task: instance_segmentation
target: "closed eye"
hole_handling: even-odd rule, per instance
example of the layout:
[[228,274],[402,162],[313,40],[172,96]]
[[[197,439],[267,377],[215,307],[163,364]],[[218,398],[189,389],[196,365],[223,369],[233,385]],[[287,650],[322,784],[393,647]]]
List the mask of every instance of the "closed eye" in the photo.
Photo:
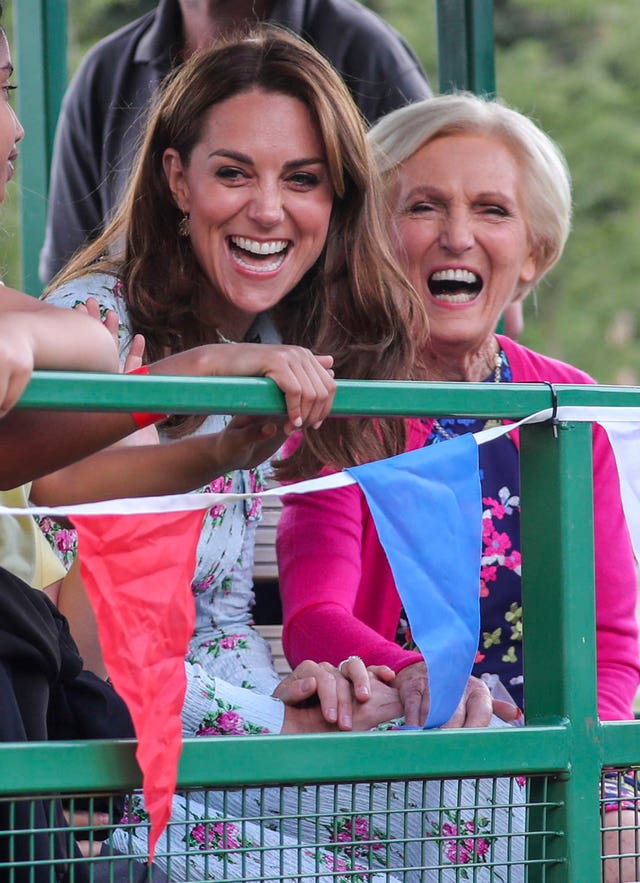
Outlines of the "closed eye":
[[511,213],[507,209],[502,206],[494,204],[489,204],[485,205],[480,205],[479,209],[483,214],[499,217],[508,217]]
[[428,213],[434,210],[434,206],[432,203],[424,201],[421,201],[410,204],[408,208],[408,212],[414,214],[421,214]]

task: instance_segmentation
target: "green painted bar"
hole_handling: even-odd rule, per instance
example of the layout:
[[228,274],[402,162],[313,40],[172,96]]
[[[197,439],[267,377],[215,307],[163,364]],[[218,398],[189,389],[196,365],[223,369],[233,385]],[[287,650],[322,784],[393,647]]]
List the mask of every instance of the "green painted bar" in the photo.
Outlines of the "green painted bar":
[[[180,762],[179,783],[182,788],[201,785],[205,768],[209,787],[277,783],[293,784],[314,781],[367,781],[449,776],[496,775],[509,768],[528,775],[568,770],[570,762],[570,743],[566,726],[538,728],[528,727],[515,730],[414,731],[354,734],[325,734],[301,736],[234,737],[229,739],[186,739]],[[21,743],[0,745],[0,795],[69,790],[126,789],[140,785],[140,776],[134,756],[135,742],[88,742]]]
[[469,65],[472,76],[470,89],[477,94],[492,96],[496,95],[496,82],[494,40],[494,22],[493,18],[494,8],[493,0],[470,0],[470,9],[471,29],[469,51]]
[[[557,832],[530,839],[528,881],[552,883],[598,879],[600,858],[597,785],[602,764],[637,763],[639,724],[598,725],[596,719],[593,593],[584,590],[593,584],[592,549],[590,424],[561,423],[556,440],[549,425],[528,427],[522,431],[522,464],[524,588],[527,629],[527,727],[513,730],[456,731],[300,736],[187,741],[180,764],[179,783],[182,787],[199,786],[206,768],[208,787],[298,783],[305,781],[363,781],[519,773],[530,776],[530,831]],[[283,400],[271,381],[262,379],[210,378],[135,378],[114,376],[58,374],[38,373],[23,398],[22,405],[60,406],[69,397],[76,407],[97,405],[139,410],[142,402],[156,411],[179,401],[185,410],[208,410],[213,399],[219,411],[280,411]],[[43,745],[0,746],[0,793],[26,794],[36,791],[123,789],[139,782],[133,743],[63,743]],[[425,384],[341,381],[337,397],[339,413],[455,413],[489,413],[516,418],[550,405],[550,391],[544,385]],[[559,404],[640,405],[640,389],[559,387]],[[553,774],[546,793],[537,773]],[[544,555],[529,554],[528,549],[539,549],[543,537]]]
[[[559,777],[549,783],[549,796],[560,804],[551,814],[553,829],[565,831],[564,838],[555,838],[550,845],[550,854],[568,860],[545,869],[544,881],[592,880],[600,857],[599,781],[601,761],[597,712],[596,683],[591,440],[592,431],[590,424],[561,424],[556,440],[548,426],[526,427],[521,434],[522,517],[523,579],[523,608],[526,625],[525,668],[525,700],[528,722],[540,725],[551,720],[568,720],[572,747],[571,775]],[[530,783],[533,799],[540,798],[538,781]],[[537,550],[538,554],[527,554],[528,550]]]
[[[199,413],[229,413],[235,410],[250,413],[277,413],[283,410],[284,399],[272,381],[260,378],[219,378],[152,376],[140,377],[51,371],[35,372],[17,407],[46,408],[64,408],[73,410],[168,411]],[[451,414],[519,419],[552,406],[552,395],[545,384],[514,384],[494,385],[466,383],[339,381],[332,413],[336,416],[352,414],[373,415],[390,414],[414,416],[428,414],[436,416]],[[640,407],[640,388],[626,388],[568,385],[556,387],[559,405]]]
[[37,297],[41,291],[37,269],[40,249],[44,238],[50,163],[56,120],[67,80],[66,52],[67,40],[66,0],[20,0],[14,7],[16,37],[15,42],[16,63],[21,87],[18,93],[18,111],[27,134],[21,146],[21,157],[19,167],[21,202],[20,214],[22,289]]
[[612,722],[602,723],[600,732],[602,751],[602,755],[607,764],[621,767],[634,765],[640,767],[640,721]]
[[437,0],[438,62],[438,79],[440,93],[449,92],[461,89],[489,95],[495,94],[495,75],[493,17],[493,0]]
[[467,17],[467,0],[437,0],[436,15],[438,42],[438,75],[439,91],[442,93],[471,88],[471,76],[468,65],[469,23]]
[[[229,413],[234,410],[253,413],[277,413],[283,409],[283,397],[272,381],[260,378],[218,378],[154,376],[139,377],[50,371],[35,372],[17,407],[115,410],[186,411],[196,413]],[[541,384],[508,384],[492,386],[468,383],[339,381],[333,411],[336,416],[351,414],[441,415],[457,413],[472,416],[492,415],[514,419],[551,407],[552,399],[548,386]],[[622,404],[640,407],[640,389],[615,394],[604,388],[558,387],[558,399],[561,404]]]

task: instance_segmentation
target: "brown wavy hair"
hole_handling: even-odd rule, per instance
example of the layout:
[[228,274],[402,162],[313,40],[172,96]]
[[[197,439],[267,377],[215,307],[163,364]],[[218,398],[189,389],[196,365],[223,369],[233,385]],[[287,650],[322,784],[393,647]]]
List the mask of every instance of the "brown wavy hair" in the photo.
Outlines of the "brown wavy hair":
[[[133,331],[145,335],[149,361],[195,346],[218,341],[216,329],[202,322],[209,283],[187,239],[176,232],[182,215],[173,199],[162,166],[163,155],[168,148],[176,148],[185,166],[202,134],[209,111],[214,105],[255,88],[296,98],[306,105],[322,137],[334,198],[327,239],[322,255],[301,281],[271,312],[284,343],[299,344],[319,353],[332,353],[336,378],[367,379],[407,379],[413,375],[415,354],[427,326],[422,304],[392,256],[382,219],[382,191],[367,143],[364,123],[343,82],[328,62],[309,44],[281,29],[264,26],[194,56],[169,77],[152,110],[127,190],[117,213],[100,237],[80,251],[54,281],[52,288],[88,273],[114,272],[123,280]],[[277,466],[282,479],[315,474],[326,463],[341,467],[401,451],[404,441],[403,421],[382,420],[376,428],[368,418],[326,421],[319,431],[310,430],[295,453]],[[194,428],[203,418],[177,418],[170,432],[176,436]]]

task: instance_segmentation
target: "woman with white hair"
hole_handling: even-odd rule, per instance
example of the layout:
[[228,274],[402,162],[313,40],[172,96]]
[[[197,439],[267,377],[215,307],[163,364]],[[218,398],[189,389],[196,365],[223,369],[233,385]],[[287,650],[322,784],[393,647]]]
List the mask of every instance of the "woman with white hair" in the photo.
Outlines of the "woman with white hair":
[[[523,299],[560,258],[571,227],[571,187],[566,161],[556,144],[527,117],[497,101],[464,94],[443,95],[410,105],[385,116],[369,133],[386,185],[389,230],[399,261],[426,306],[431,335],[422,350],[418,376],[428,380],[509,383],[515,382],[594,383],[593,379],[579,369],[529,350],[495,331],[506,306]],[[371,654],[393,668],[408,723],[422,724],[428,709],[427,669],[406,632],[401,603],[381,547],[372,532],[370,513],[357,488],[288,497],[279,530],[278,552],[284,611],[284,645],[291,664],[305,656],[337,662],[354,653],[369,663]],[[481,631],[473,674],[497,678],[523,710],[522,627],[518,434],[514,432],[479,449],[483,502],[483,539],[480,572]],[[621,503],[615,461],[604,431],[596,424],[593,431],[594,504],[599,717],[604,720],[630,719],[638,681],[635,564]],[[406,421],[407,449],[435,444],[484,427],[483,419],[426,418]],[[607,869],[611,880],[637,879],[636,869],[620,869]],[[617,781],[611,784],[615,809],[635,805],[622,803]],[[632,778],[628,783],[630,800],[637,788]],[[331,549],[331,568],[326,565],[326,549]]]

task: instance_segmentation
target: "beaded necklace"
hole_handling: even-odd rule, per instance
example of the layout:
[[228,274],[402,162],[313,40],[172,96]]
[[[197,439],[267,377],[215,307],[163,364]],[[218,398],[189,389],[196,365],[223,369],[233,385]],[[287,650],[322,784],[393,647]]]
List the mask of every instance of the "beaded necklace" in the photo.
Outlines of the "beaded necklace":
[[[499,383],[501,382],[502,374],[502,352],[500,349],[495,355],[495,364],[492,382]],[[432,425],[432,429],[439,434],[442,439],[452,439],[456,437],[456,434],[450,432],[441,425],[438,420],[434,419]]]

